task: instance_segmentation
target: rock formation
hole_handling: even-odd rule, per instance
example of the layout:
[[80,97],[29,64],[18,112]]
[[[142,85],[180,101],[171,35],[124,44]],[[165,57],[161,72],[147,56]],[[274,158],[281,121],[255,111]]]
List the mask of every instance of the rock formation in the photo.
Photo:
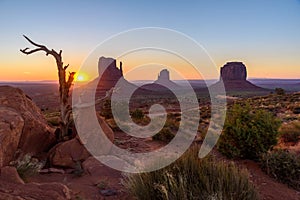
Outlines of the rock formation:
[[155,80],[154,84],[164,85],[163,86],[170,89],[177,89],[180,87],[177,84],[170,80],[170,75],[168,70],[166,69],[162,69],[164,70],[161,70],[156,81]]
[[246,81],[247,75],[246,66],[241,62],[228,62],[222,67],[221,68],[220,79],[221,77],[223,81],[235,81],[237,80]]
[[222,83],[221,80],[223,80],[223,82],[226,92],[237,91],[247,91],[264,92],[268,92],[267,90],[259,87],[255,85],[248,81],[247,80],[247,70],[245,65],[241,62],[227,62],[222,68],[221,66],[220,75],[220,81],[209,87],[213,88],[220,87]]
[[96,96],[101,96],[105,95],[106,91],[108,91],[113,87],[115,86],[118,81],[122,78],[123,80],[123,75],[122,62],[120,62],[120,67],[118,68],[116,64],[116,60],[113,58],[107,58],[102,56],[102,57],[99,58],[98,65],[98,69],[99,79],[96,81],[100,81],[98,83]]
[[22,92],[22,90],[8,86],[1,86],[0,89],[0,167],[9,164],[18,148],[21,152],[25,154],[29,153],[33,155],[40,153],[49,149],[56,141],[53,129],[48,126],[46,120],[38,107],[33,103],[31,99]]

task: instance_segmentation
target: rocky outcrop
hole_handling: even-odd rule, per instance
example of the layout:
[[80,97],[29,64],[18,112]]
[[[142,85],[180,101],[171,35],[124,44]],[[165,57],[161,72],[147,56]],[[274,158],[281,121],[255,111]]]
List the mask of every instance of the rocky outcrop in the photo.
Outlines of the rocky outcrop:
[[0,89],[0,167],[8,164],[12,159],[17,149],[20,149],[22,153],[35,155],[41,152],[48,150],[56,141],[53,129],[48,126],[46,121],[43,115],[40,110],[32,101],[29,97],[28,97],[19,89],[8,86],[1,86]]
[[223,81],[229,81],[238,80],[245,81],[247,77],[247,73],[246,66],[241,62],[227,62],[222,68],[221,66],[221,70],[220,75]]

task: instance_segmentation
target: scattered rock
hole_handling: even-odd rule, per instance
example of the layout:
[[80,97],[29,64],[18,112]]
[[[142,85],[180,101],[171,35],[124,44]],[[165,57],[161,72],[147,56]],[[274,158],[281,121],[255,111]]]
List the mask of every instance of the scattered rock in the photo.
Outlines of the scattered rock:
[[100,193],[104,196],[112,196],[117,195],[117,191],[113,189],[107,189],[103,190],[100,190]]
[[91,174],[91,175],[98,171],[100,169],[98,168],[104,165],[102,164],[95,158],[91,156],[92,157],[90,157],[83,162],[82,165],[83,170],[89,174]]
[[1,180],[13,183],[24,184],[24,182],[20,177],[15,167],[10,166],[6,166],[2,168],[1,167],[1,171],[0,178]]
[[53,168],[49,168],[47,169],[43,169],[39,171],[40,174],[44,174],[53,173],[65,174],[65,171],[62,169]]

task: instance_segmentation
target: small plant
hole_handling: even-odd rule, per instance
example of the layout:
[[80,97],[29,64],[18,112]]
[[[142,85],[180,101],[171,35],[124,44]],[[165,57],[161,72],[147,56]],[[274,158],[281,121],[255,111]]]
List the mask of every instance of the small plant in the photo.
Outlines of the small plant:
[[231,158],[258,159],[262,153],[264,153],[271,149],[278,141],[278,129],[280,125],[279,121],[270,113],[263,110],[258,110],[252,111],[249,103],[242,107],[241,105],[235,104],[229,112],[225,122],[223,132],[221,135],[218,146],[219,151],[228,157]]
[[108,186],[108,182],[105,178],[105,180],[101,180],[97,185],[98,188],[102,190],[106,189]]
[[279,181],[288,185],[298,190],[300,190],[300,156],[289,152],[284,150],[277,150],[272,152],[263,154],[263,155],[261,159],[261,167],[265,172]]
[[43,168],[44,164],[45,163],[39,162],[36,158],[32,158],[32,156],[28,154],[24,155],[26,156],[20,158],[17,160],[12,162],[11,165],[15,166],[20,177],[24,180],[28,179],[27,178],[36,174]]
[[285,94],[285,90],[281,88],[275,88],[275,93],[278,95],[284,95]]
[[142,110],[138,109],[136,109],[132,112],[131,113],[132,118],[139,120],[143,119],[144,118],[144,114]]
[[113,116],[111,108],[111,100],[105,100],[103,104],[101,105],[100,114],[102,116],[106,119],[110,119],[114,117]]
[[153,172],[127,175],[124,184],[131,194],[135,196],[137,200],[151,200],[155,199],[160,200],[190,200],[195,199],[200,200],[215,199],[230,200],[234,199],[255,200],[259,198],[254,187],[248,178],[248,174],[246,170],[242,170],[236,167],[233,163],[229,164],[225,164],[224,162],[218,162],[211,157],[202,159],[198,159],[198,148],[194,147],[183,155],[183,156],[174,163],[167,167]]
[[300,122],[298,121],[293,121],[293,122],[283,125],[280,129],[280,134],[284,142],[291,142],[295,144],[299,142],[300,138]]
[[173,139],[175,135],[173,134],[169,128],[165,128],[165,126],[163,129],[153,136],[152,137],[153,140],[156,140],[165,142],[169,142]]

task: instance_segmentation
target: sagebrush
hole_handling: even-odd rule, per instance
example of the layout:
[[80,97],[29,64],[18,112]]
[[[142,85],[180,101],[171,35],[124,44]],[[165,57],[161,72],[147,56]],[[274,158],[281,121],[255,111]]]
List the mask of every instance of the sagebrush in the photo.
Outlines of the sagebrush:
[[219,151],[228,157],[231,158],[258,159],[262,153],[264,153],[273,148],[277,144],[279,135],[278,131],[280,123],[272,114],[264,110],[260,109],[252,110],[249,104],[242,106],[238,104],[235,104],[232,109],[230,109],[226,118],[223,131],[219,140],[218,147]]
[[233,163],[227,164],[223,162],[219,162],[210,157],[203,159],[198,159],[198,148],[194,147],[186,153],[179,160],[167,167],[153,172],[129,175],[125,179],[124,184],[128,191],[139,200],[151,200],[155,199],[160,200],[190,200],[194,199],[201,200],[213,199],[218,200],[230,200],[235,199],[254,200],[258,199],[258,195],[253,185],[249,180],[247,171],[236,167]]

